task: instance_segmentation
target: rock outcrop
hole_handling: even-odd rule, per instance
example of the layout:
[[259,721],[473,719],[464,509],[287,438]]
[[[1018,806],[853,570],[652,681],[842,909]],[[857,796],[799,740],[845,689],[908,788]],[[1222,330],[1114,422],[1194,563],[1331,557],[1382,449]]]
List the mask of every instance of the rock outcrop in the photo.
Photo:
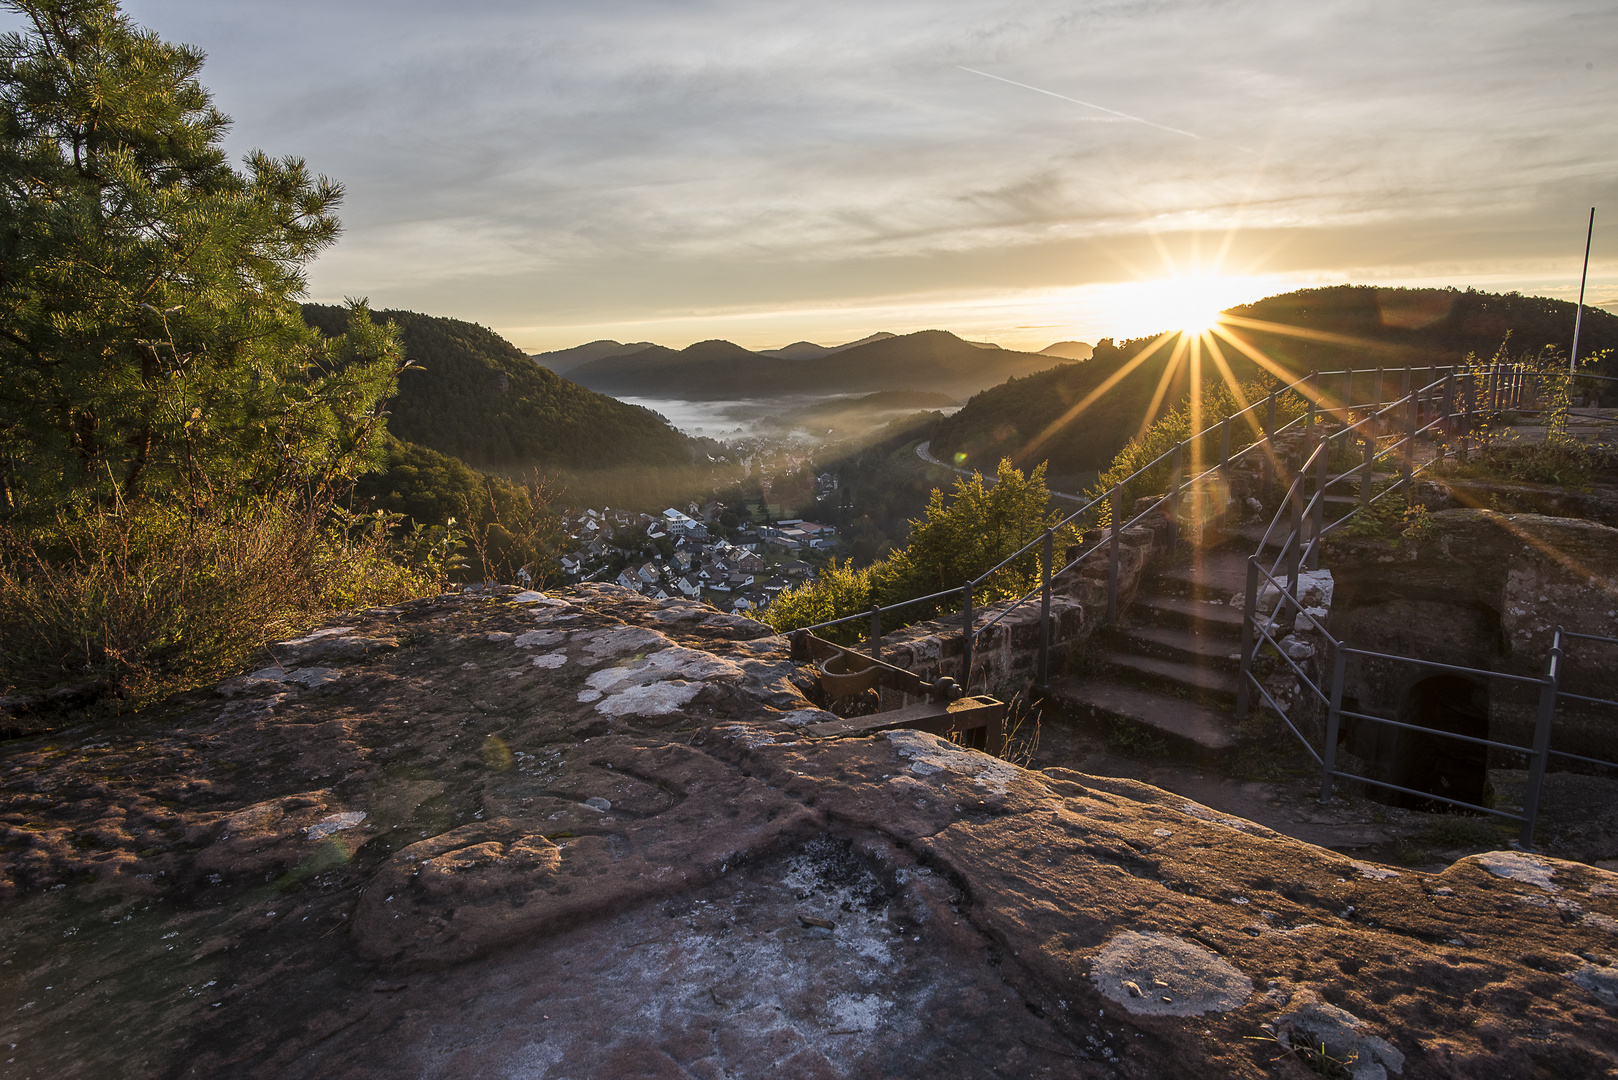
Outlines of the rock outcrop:
[[1610,1076],[1618,1062],[1618,873],[1513,851],[1474,856],[1432,875],[1350,860],[1140,783],[1016,766],[914,731],[831,741],[805,737],[818,712],[783,640],[763,626],[684,602],[653,604],[623,590],[599,586],[562,595],[477,593],[352,614],[330,632],[272,648],[277,663],[141,718],[7,743],[0,761],[8,1025],[15,1076],[377,1077],[405,1075],[562,1077],[1309,1076],[1290,1043],[1322,1046],[1356,1077]]

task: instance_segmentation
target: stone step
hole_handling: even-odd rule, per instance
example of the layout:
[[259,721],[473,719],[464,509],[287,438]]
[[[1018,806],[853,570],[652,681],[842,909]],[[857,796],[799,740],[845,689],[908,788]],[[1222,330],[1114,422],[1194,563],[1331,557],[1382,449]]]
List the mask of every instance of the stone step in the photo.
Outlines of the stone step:
[[1179,662],[1222,672],[1235,673],[1239,671],[1240,634],[1211,634],[1182,628],[1154,626],[1123,626],[1109,632],[1109,644],[1119,653]]
[[1166,738],[1176,751],[1196,759],[1210,758],[1235,746],[1234,721],[1230,715],[1199,703],[1143,688],[1098,678],[1065,677],[1052,683],[1052,696],[1087,718],[1110,720],[1136,726]]
[[1129,614],[1135,623],[1187,629],[1213,636],[1229,636],[1240,637],[1243,614],[1240,605],[1221,604],[1185,597],[1157,595],[1148,591],[1137,595]]
[[[1327,488],[1334,488],[1346,486],[1352,486],[1357,489],[1361,481],[1361,476],[1358,471],[1354,471],[1329,482]],[[1373,489],[1376,485],[1390,483],[1399,478],[1399,474],[1383,472],[1373,470],[1372,475]]]
[[1239,684],[1239,675],[1191,663],[1139,655],[1117,650],[1106,650],[1100,656],[1101,667],[1119,681],[1158,687],[1171,686],[1205,701],[1214,701],[1220,704],[1234,704]]
[[1215,598],[1223,600],[1243,591],[1245,584],[1247,552],[1235,548],[1223,547],[1206,552],[1185,565],[1166,567],[1151,575],[1141,588],[1154,595],[1185,597],[1200,600]]

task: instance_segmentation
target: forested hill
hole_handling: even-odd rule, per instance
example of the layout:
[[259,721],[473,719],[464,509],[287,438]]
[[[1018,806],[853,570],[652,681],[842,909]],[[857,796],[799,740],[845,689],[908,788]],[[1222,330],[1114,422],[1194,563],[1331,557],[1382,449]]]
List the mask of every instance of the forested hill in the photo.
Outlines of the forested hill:
[[800,393],[843,394],[895,390],[927,390],[959,399],[1012,377],[1040,370],[1051,362],[1048,356],[975,346],[945,331],[932,330],[874,340],[811,359],[792,359],[752,352],[722,339],[700,342],[678,351],[660,345],[598,359],[571,369],[570,375],[582,384],[606,393],[701,400],[766,397]]
[[[1365,286],[1340,286],[1285,293],[1228,310],[1228,315],[1357,339],[1357,343],[1315,341],[1238,324],[1236,330],[1291,370],[1341,368],[1350,357],[1356,365],[1452,364],[1470,353],[1487,360],[1504,344],[1513,357],[1554,349],[1565,361],[1571,346],[1576,306],[1571,302],[1515,293],[1499,294],[1457,289],[1394,289]],[[1585,307],[1580,336],[1580,354],[1587,357],[1618,348],[1618,316],[1601,308]],[[1602,374],[1613,375],[1618,358],[1609,358],[1600,368]]]
[[[527,355],[487,328],[463,321],[398,310],[374,311],[375,320],[399,325],[406,356],[420,366],[401,375],[398,395],[390,404],[389,430],[400,439],[424,446],[485,469],[601,470],[631,466],[685,466],[692,461],[692,441],[654,414],[587,389],[535,364]],[[306,321],[328,334],[341,334],[347,322],[346,308],[309,304],[302,307]]]
[[[1234,322],[1231,330],[1289,372],[1456,363],[1469,354],[1491,358],[1504,343],[1513,358],[1553,349],[1566,360],[1576,310],[1570,302],[1511,294],[1343,286],[1292,292],[1229,310],[1230,316],[1333,336],[1325,341]],[[1135,368],[1079,414],[1063,421],[1069,410],[1107,380],[1154,339],[1144,338],[1115,344],[1103,338],[1090,360],[1056,367],[1007,382],[972,397],[963,409],[940,423],[931,446],[941,460],[962,452],[968,467],[992,470],[1001,456],[1010,456],[1021,468],[1047,461],[1053,479],[1101,469],[1142,426],[1172,349],[1165,348]],[[1618,347],[1618,315],[1586,307],[1581,334],[1580,355],[1590,356]],[[1240,381],[1271,377],[1228,343],[1221,349]],[[1160,403],[1159,413],[1183,400],[1187,389],[1184,364]],[[1601,374],[1618,374],[1612,356],[1600,364]]]

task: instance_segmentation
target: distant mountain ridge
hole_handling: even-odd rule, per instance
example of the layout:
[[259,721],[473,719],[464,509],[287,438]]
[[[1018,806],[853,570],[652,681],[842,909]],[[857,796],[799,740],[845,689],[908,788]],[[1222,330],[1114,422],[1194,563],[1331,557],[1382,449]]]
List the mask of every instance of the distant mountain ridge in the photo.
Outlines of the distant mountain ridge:
[[608,339],[601,339],[568,349],[532,354],[531,359],[557,373],[562,374],[582,364],[609,356],[631,353],[651,346],[652,342],[622,343]]
[[812,356],[792,345],[795,354],[787,357],[753,352],[722,339],[699,342],[679,351],[656,345],[629,353],[606,356],[575,367],[569,376],[590,389],[614,395],[709,400],[767,397],[806,393],[831,394],[868,393],[885,390],[924,390],[962,398],[1010,378],[1047,368],[1050,357],[968,342],[946,331],[929,330],[903,335],[884,335]]
[[1087,343],[1078,341],[1060,341],[1049,346],[1039,351],[1043,355],[1059,357],[1071,360],[1087,360],[1093,355],[1093,346]]
[[760,355],[792,360],[815,359],[881,340],[884,340],[898,336],[887,332],[878,332],[855,341],[835,346],[823,346],[807,341],[795,342],[779,349],[758,351]]

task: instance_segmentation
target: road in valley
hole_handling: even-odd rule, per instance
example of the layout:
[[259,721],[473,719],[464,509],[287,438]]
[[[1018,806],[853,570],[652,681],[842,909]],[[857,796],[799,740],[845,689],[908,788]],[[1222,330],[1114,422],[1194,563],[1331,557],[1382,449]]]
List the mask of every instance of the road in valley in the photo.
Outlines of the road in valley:
[[[975,475],[973,471],[959,469],[938,460],[930,452],[930,440],[919,442],[916,448],[916,454],[924,462],[944,468],[968,478]],[[1091,500],[1083,497],[1052,490],[1049,495],[1054,499],[1060,499],[1079,504],[1088,504]],[[983,478],[986,486],[992,486],[998,478],[992,473],[986,473]]]

